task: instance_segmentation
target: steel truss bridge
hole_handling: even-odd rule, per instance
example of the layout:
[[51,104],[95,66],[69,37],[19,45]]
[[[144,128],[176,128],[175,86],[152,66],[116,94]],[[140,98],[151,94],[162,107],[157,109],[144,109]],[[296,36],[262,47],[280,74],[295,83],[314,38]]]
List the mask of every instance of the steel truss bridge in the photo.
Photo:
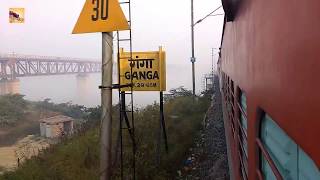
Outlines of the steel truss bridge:
[[93,73],[101,72],[101,63],[96,60],[83,59],[69,58],[58,57],[46,56],[20,55],[0,55],[0,79],[13,79],[17,77],[37,76],[46,75],[74,74]]

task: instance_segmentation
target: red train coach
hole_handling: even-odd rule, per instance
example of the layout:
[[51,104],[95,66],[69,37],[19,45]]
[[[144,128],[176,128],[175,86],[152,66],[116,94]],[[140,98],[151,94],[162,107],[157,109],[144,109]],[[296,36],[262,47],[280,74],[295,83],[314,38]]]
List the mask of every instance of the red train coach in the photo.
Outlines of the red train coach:
[[319,78],[320,66],[319,54],[320,50],[320,0],[221,0],[225,11],[225,20],[219,62],[218,61],[221,92],[223,97],[224,118],[228,148],[228,154],[230,170],[231,179],[265,179],[320,180],[320,174],[319,170],[320,164],[320,82]]

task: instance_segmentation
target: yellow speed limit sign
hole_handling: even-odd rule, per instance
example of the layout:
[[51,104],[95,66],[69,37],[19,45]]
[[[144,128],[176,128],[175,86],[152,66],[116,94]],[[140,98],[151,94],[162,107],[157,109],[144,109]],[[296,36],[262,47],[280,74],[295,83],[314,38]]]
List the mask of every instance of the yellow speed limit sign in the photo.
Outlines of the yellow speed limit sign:
[[[125,52],[121,48],[119,53],[120,55],[120,85],[125,85],[131,83],[131,77],[133,84],[133,91],[166,91],[166,72],[165,53],[160,46],[159,51],[143,52],[132,52],[132,60],[131,58],[130,52]],[[129,91],[132,89],[129,87],[127,88],[122,88],[121,91]],[[132,67],[132,73],[130,72]]]
[[129,26],[125,16],[119,4],[118,0],[86,0],[86,1],[78,19],[72,33],[75,34],[81,33],[102,32],[109,32],[123,30],[128,30]]

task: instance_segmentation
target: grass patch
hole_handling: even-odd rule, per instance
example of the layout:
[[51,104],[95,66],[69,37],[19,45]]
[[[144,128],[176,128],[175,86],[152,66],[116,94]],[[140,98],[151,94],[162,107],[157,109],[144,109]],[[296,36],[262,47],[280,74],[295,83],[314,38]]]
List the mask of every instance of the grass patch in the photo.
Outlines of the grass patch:
[[[172,179],[176,174],[177,169],[181,166],[183,160],[187,154],[188,149],[192,146],[195,135],[201,127],[201,123],[210,103],[210,95],[205,95],[196,98],[199,100],[194,101],[190,92],[182,88],[174,91],[172,96],[166,98],[165,105],[165,118],[166,122],[169,146],[169,154],[165,153],[163,144],[162,144],[160,165],[157,162],[157,144],[159,124],[159,104],[152,104],[135,111],[135,119],[137,151],[136,157],[137,179],[141,180],[160,179]],[[74,137],[50,148],[40,155],[27,161],[14,172],[8,172],[1,176],[0,179],[19,180],[35,180],[53,179],[57,180],[92,179],[99,179],[99,127],[93,127],[85,133]],[[124,172],[124,177],[130,177],[131,172],[130,167],[132,157],[132,153],[129,136],[125,134],[124,144],[125,148],[124,157],[124,164],[126,168]],[[116,117],[118,110],[115,108],[113,135],[114,139],[114,147],[117,140],[118,119]],[[114,168],[113,175],[113,179],[119,179],[120,175],[119,163]],[[99,117],[99,110],[95,109],[93,112],[92,117]]]

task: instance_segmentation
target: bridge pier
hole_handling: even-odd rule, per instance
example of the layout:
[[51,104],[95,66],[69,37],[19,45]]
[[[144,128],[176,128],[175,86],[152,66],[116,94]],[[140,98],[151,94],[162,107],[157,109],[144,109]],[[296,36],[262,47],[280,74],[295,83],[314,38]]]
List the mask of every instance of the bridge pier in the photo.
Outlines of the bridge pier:
[[1,79],[0,82],[0,95],[13,94],[19,94],[20,92],[20,80],[18,79]]
[[90,97],[90,83],[89,74],[85,73],[78,73],[76,77],[76,88],[77,86],[76,94],[78,103],[82,104],[86,104],[89,101]]

